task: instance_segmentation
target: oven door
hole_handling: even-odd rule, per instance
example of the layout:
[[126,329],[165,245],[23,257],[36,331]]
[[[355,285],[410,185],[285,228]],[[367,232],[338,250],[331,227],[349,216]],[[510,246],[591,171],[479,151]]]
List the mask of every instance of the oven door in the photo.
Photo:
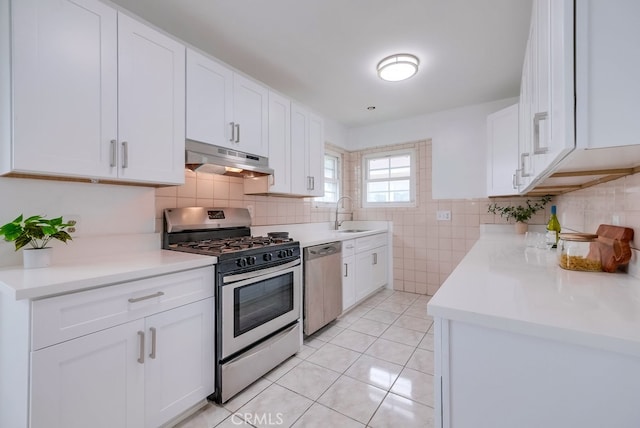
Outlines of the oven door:
[[301,284],[301,272],[300,259],[280,265],[251,272],[228,275],[221,275],[221,285],[219,289],[221,296],[220,304],[221,322],[218,333],[222,335],[220,357],[222,360],[254,344],[262,339],[296,321],[300,318]]

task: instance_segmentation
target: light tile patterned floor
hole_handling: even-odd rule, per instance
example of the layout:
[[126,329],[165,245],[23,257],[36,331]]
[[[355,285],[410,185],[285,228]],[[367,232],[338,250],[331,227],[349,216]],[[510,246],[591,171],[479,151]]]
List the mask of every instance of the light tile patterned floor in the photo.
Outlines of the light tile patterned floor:
[[428,316],[425,308],[430,297],[385,289],[379,292],[306,340],[300,353],[286,361],[222,406],[211,403],[177,427],[183,428],[244,427],[347,428],[366,427],[383,428],[387,427],[420,428],[433,427],[433,344],[432,319]]

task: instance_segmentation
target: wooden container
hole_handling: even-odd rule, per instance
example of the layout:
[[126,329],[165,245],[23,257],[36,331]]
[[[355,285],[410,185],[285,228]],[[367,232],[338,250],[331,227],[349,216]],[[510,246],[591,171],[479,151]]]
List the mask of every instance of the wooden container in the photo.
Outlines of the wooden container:
[[596,233],[601,257],[602,270],[606,272],[615,272],[619,266],[623,266],[629,263],[632,253],[630,245],[630,241],[633,239],[634,233],[633,229],[617,226],[602,224],[598,228]]

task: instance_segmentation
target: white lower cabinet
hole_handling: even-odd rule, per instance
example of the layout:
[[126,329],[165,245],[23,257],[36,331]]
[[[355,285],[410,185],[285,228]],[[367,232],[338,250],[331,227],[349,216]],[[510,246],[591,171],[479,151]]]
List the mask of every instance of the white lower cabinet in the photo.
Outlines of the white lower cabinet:
[[137,320],[33,352],[31,364],[31,427],[68,428],[103,427],[144,427],[144,366],[137,362],[140,347],[138,332],[144,332],[144,320]]
[[343,242],[342,260],[343,264],[342,271],[342,293],[343,311],[344,311],[352,306],[356,303],[356,292],[355,249],[355,240],[348,240]]
[[386,245],[362,252],[356,254],[356,300],[358,301],[366,297],[387,283],[387,248]]
[[[564,338],[561,333],[550,333],[559,340],[483,326],[480,322],[451,320],[434,317],[434,390],[435,426],[444,428],[475,427],[508,428],[571,427],[589,428],[612,427],[639,427],[640,413],[637,398],[640,394],[640,359],[631,352],[627,354],[591,346],[574,344]],[[468,313],[465,319],[472,320],[474,314]],[[551,332],[554,327],[550,325],[546,331]]]
[[[343,242],[343,309],[347,309],[367,297],[381,287],[388,283],[388,271],[389,267],[387,233],[381,233]],[[354,249],[348,249],[351,244]]]
[[[213,284],[213,268],[204,268],[123,284],[133,288],[130,296],[123,295],[110,287],[34,302],[35,331],[47,320],[37,313],[60,314],[61,319],[72,318],[74,322],[79,322],[76,300],[80,299],[89,309],[93,303],[100,302],[100,306],[113,304],[114,314],[125,312],[139,314],[136,319],[35,350],[31,352],[31,392],[30,415],[32,428],[137,427],[158,427],[170,421],[208,396],[214,389],[213,356],[214,323]],[[185,296],[176,286],[186,287],[185,283],[190,283],[192,301],[185,304]]]
[[212,341],[214,337],[213,297],[152,316],[147,319],[145,332],[150,336],[146,341],[151,343],[145,361],[145,427],[157,427],[188,409],[214,391],[213,360],[214,362]]

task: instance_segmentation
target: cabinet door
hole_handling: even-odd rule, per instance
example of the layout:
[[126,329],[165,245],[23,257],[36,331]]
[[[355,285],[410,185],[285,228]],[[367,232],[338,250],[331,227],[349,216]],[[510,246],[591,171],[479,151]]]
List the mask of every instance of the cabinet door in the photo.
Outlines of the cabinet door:
[[[521,89],[519,105],[519,129],[518,168],[516,171],[516,176],[518,191],[521,192],[528,186],[532,179],[533,174],[532,151],[532,141],[531,122],[530,118],[532,109],[531,102],[532,85],[531,56],[531,43],[528,43],[525,54],[521,83]],[[529,39],[531,41],[531,32]]]
[[309,114],[309,155],[307,159],[309,163],[308,168],[308,174],[311,178],[311,186],[309,194],[312,196],[324,196],[324,128],[323,119],[313,114]]
[[292,181],[292,194],[318,196],[324,196],[324,127],[322,118],[310,113],[306,108],[292,103],[291,110],[291,150],[293,163],[291,167]]
[[488,196],[512,195],[518,192],[515,184],[514,171],[517,167],[518,161],[518,105],[516,104],[487,116],[487,192]]
[[379,287],[386,285],[388,281],[388,251],[386,246],[382,247],[379,247],[373,250],[373,280],[372,291]]
[[301,106],[292,103],[291,110],[291,157],[294,162],[291,163],[292,194],[304,195],[309,193],[310,181],[307,170],[308,160],[310,155],[308,151],[309,125],[309,121],[308,112]]
[[268,156],[268,89],[261,85],[240,75],[235,74],[233,79],[234,93],[233,107],[234,113],[234,122],[239,125],[236,129],[235,138],[237,145],[237,149],[253,155]]
[[214,392],[213,355],[214,326],[213,315],[213,299],[209,298],[154,315],[146,319],[147,352],[145,358],[145,426],[150,427],[160,426]]
[[141,351],[141,340],[145,322],[139,320],[117,326],[33,352],[31,364],[31,428],[75,428],[98,427],[104,428],[121,427],[137,428],[144,425],[144,365],[138,362]]
[[103,178],[115,177],[117,170],[111,167],[111,140],[117,140],[117,15],[114,9],[96,0],[21,0],[12,2],[13,46],[12,53],[13,105],[13,170],[18,172]]
[[185,47],[176,41],[141,23],[123,14],[118,14],[118,93],[119,161],[119,176],[124,179],[134,181],[173,184],[180,184],[184,182],[185,99]]
[[269,140],[268,149],[269,166],[274,170],[274,174],[268,178],[272,181],[268,191],[282,193],[291,193],[291,171],[292,167],[291,156],[291,104],[288,99],[270,91],[269,96]]
[[233,72],[222,65],[192,50],[187,50],[186,103],[186,137],[193,140],[225,147],[232,148],[231,135],[231,125],[233,114]]
[[356,254],[356,301],[360,301],[368,295],[375,289],[373,273],[373,251],[369,250],[361,253]]
[[342,287],[343,305],[343,311],[353,306],[356,302],[355,261],[355,256],[349,256],[343,257]]

